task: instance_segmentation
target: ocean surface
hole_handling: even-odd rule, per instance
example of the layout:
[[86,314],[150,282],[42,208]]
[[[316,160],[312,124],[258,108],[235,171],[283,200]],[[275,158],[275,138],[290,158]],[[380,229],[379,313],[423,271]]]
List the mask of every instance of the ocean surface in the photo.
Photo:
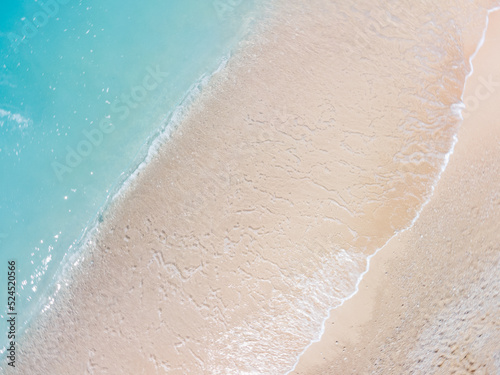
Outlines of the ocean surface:
[[172,115],[191,93],[224,62],[246,32],[255,14],[255,4],[250,0],[199,0],[134,2],[113,0],[56,0],[34,1],[2,1],[0,8],[0,275],[0,352],[4,350],[6,341],[7,275],[7,260],[15,260],[17,285],[16,307],[18,333],[23,331],[33,318],[50,307],[60,272],[78,250],[85,232],[99,221],[99,215],[109,199],[144,158],[150,145],[159,134],[168,132]]

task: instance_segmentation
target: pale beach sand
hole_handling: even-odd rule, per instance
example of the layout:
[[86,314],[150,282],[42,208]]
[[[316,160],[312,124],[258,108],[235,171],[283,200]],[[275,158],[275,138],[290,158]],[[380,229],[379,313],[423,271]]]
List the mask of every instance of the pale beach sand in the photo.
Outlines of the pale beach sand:
[[[450,109],[459,102],[465,76],[463,58],[474,51],[453,38],[477,44],[486,13],[470,4],[456,10],[449,1],[407,8],[390,1],[394,17],[368,10],[385,7],[386,2],[359,2],[360,12],[350,13],[350,6],[316,0],[279,2],[257,32],[244,43],[222,71],[213,77],[177,130],[105,214],[96,236],[63,284],[52,306],[27,333],[18,353],[22,374],[279,374],[291,370],[305,347],[319,336],[328,313],[355,290],[356,282],[366,268],[368,256],[383,246],[396,232],[408,227],[430,195],[461,119]],[[457,147],[431,198],[412,228],[398,235],[375,257],[357,295],[332,313],[321,341],[304,353],[295,372],[300,374],[391,373],[432,369],[446,356],[445,369],[467,362],[492,372],[495,367],[495,315],[499,313],[493,273],[498,267],[499,171],[500,137],[495,102],[500,96],[498,89],[472,113],[460,130]],[[473,92],[479,79],[500,66],[484,54],[497,52],[490,37],[474,63],[476,71],[466,87]],[[437,33],[433,23],[440,21],[445,25]],[[345,30],[366,30],[360,35]]]
[[313,344],[303,356],[293,374],[400,374],[404,373],[427,374],[500,374],[500,225],[500,70],[500,11],[492,12],[484,44],[473,61],[474,72],[467,82],[464,101],[468,106],[455,150],[430,202],[424,209],[414,227],[395,238],[372,260],[370,270],[361,283],[359,292],[341,307],[333,311],[326,324],[326,330],[320,342]]

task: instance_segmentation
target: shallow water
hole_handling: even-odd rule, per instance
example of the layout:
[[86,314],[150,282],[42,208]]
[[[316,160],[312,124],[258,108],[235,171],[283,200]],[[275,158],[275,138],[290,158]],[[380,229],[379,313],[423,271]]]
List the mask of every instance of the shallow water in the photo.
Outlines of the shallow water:
[[[228,3],[224,1],[207,2],[198,0],[138,3],[110,0],[104,1],[52,0],[43,2],[23,1],[2,3],[0,15],[0,53],[2,65],[0,75],[0,263],[6,269],[7,259],[16,259],[17,266],[18,300],[18,330],[53,300],[46,293],[47,286],[78,245],[83,233],[93,222],[109,196],[142,159],[148,142],[165,126],[169,117],[193,86],[216,69],[245,32],[254,6],[252,1]],[[5,332],[5,304],[1,302],[0,332]],[[6,287],[0,290],[0,302],[6,300]]]

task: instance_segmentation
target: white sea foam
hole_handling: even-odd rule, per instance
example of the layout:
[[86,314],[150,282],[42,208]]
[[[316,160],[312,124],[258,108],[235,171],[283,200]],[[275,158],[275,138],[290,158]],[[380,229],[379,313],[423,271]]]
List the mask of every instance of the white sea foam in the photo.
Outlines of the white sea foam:
[[31,120],[24,117],[20,114],[18,113],[14,113],[10,111],[3,109],[0,108],[0,127],[3,127],[5,124],[5,120],[1,120],[4,119],[14,122],[18,125],[12,128],[16,129],[23,130],[29,127],[31,123]]

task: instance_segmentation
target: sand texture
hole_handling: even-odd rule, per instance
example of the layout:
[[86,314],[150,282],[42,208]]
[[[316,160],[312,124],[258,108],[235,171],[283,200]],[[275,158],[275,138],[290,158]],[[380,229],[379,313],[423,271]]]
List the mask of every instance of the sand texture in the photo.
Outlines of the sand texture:
[[500,230],[500,110],[497,104],[500,99],[500,12],[492,13],[484,45],[473,62],[474,72],[467,82],[464,101],[468,105],[464,114],[466,118],[458,134],[459,142],[429,204],[424,209],[414,227],[396,238],[374,258],[370,271],[360,285],[360,292],[333,313],[326,325],[326,331],[321,341],[312,345],[302,358],[294,374],[399,374],[403,373],[426,374],[500,374]]

